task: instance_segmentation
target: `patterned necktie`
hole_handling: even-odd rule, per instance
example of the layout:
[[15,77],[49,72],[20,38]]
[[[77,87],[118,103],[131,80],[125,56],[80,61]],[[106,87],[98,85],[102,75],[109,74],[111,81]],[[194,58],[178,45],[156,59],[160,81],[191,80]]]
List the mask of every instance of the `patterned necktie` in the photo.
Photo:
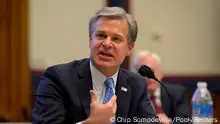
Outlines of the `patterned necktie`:
[[103,100],[103,104],[105,104],[111,99],[114,94],[113,90],[114,86],[114,80],[111,78],[107,78],[104,83],[106,87],[105,95]]
[[[108,102],[112,97],[114,94],[113,87],[114,89],[114,80],[111,78],[107,78],[104,83],[106,87],[105,96],[104,97],[103,104],[109,103]],[[116,124],[115,118],[113,121],[112,119],[112,124]]]
[[156,98],[153,94],[151,97],[151,100],[155,109],[156,113],[164,113],[162,107],[157,104],[156,102]]

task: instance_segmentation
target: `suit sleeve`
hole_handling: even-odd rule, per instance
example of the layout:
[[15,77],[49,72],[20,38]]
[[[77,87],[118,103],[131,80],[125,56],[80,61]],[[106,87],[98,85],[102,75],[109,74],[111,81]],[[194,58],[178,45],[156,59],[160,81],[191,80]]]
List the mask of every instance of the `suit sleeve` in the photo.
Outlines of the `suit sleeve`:
[[61,84],[62,83],[59,79],[59,75],[58,74],[55,70],[54,68],[48,68],[45,72],[44,76],[41,78],[40,83],[37,90],[36,95],[36,99],[35,104],[33,109],[32,118],[32,123],[35,124],[60,124],[65,123],[65,118],[64,99],[64,90],[61,88],[63,88]]
[[[145,86],[141,88],[143,91],[142,95],[140,99],[140,101],[138,107],[138,114],[139,118],[143,120],[142,124],[143,123],[148,124],[160,124],[159,122],[159,118],[158,118],[151,102],[148,96],[147,85],[143,85]],[[141,82],[142,82],[146,84],[146,80],[143,78],[142,77]],[[141,123],[140,121],[139,123]]]

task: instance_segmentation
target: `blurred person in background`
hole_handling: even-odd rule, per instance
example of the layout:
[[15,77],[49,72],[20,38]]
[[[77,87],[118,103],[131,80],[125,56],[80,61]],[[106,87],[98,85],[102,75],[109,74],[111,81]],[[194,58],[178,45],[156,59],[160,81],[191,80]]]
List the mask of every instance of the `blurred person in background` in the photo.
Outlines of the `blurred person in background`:
[[[75,123],[92,124],[106,124],[110,123],[110,117],[116,117],[116,122],[118,117],[124,118],[122,122],[129,123],[126,121],[138,121],[138,118],[158,118],[148,97],[147,86],[144,78],[139,75],[120,68],[120,67],[126,56],[129,56],[134,46],[137,35],[137,27],[136,20],[124,10],[118,7],[105,7],[95,14],[94,14],[89,23],[89,40],[90,56],[91,57],[79,60],[75,60],[71,62],[50,67],[46,70],[41,80],[36,93],[36,100],[33,112],[32,120],[33,124],[71,124]],[[152,122],[144,122],[148,124]]]
[[[167,93],[163,87],[156,81],[155,80],[146,78],[147,86],[148,87],[147,91],[149,92],[149,96],[158,116],[161,120],[165,120],[170,119],[174,120],[177,117],[186,118],[191,118],[191,112],[185,96],[185,89],[181,85],[173,84],[164,84],[172,98],[172,102],[170,99]],[[138,70],[141,65],[146,65],[151,68],[155,75],[160,81],[162,80],[164,75],[160,66],[160,57],[155,53],[153,53],[147,50],[142,50],[138,52],[138,53],[134,58],[134,68]],[[172,122],[163,122],[164,124],[168,124]],[[184,116],[180,115],[181,112]],[[173,108],[172,104],[173,105],[175,106]]]

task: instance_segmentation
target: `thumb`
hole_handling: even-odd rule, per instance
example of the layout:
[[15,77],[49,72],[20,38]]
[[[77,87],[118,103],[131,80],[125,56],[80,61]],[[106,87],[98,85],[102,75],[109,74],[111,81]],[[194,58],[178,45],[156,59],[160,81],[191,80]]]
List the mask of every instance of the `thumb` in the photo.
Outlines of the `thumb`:
[[96,103],[97,102],[97,98],[95,92],[92,90],[90,90],[91,101],[92,103]]
[[115,105],[116,103],[117,96],[115,94],[109,101],[107,104],[110,104]]

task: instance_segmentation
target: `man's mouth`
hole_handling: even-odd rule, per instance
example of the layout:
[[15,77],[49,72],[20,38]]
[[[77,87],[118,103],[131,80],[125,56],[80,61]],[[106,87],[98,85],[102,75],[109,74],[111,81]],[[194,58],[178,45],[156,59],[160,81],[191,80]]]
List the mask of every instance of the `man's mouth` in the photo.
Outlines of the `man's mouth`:
[[110,53],[104,52],[100,52],[101,55],[108,57],[112,57],[114,56]]

